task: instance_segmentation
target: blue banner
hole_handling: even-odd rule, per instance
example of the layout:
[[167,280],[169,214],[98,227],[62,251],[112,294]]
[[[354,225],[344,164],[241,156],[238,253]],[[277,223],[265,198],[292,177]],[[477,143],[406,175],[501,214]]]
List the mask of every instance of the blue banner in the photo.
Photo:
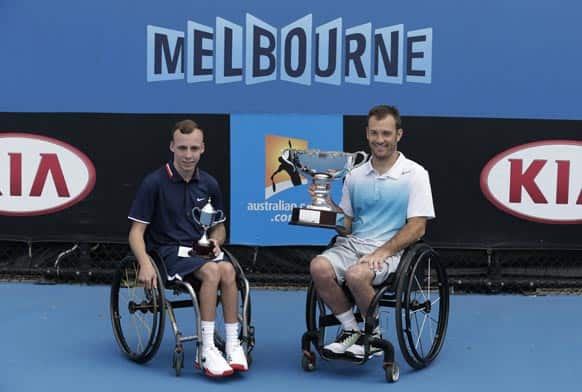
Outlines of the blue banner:
[[[308,179],[301,176],[286,160],[285,148],[306,149],[317,149],[325,151],[342,151],[343,137],[343,120],[341,116],[323,115],[233,115],[231,119],[231,200],[230,243],[267,246],[272,245],[317,245],[326,244],[335,233],[328,229],[289,225],[292,209],[309,204],[310,200],[307,190]],[[338,203],[341,193],[341,182],[336,181],[332,185],[332,196]]]
[[579,17],[582,13],[582,3],[575,0],[493,0],[481,3],[446,0],[391,1],[375,0],[324,2],[302,0],[280,3],[255,0],[242,2],[175,0],[169,3],[150,0],[117,2],[112,0],[88,1],[65,0],[55,1],[7,0],[0,2],[0,35],[2,39],[2,61],[0,67],[0,112],[201,113],[263,113],[364,114],[373,104],[388,103],[399,105],[404,115],[470,117],[582,119],[579,92],[582,84]]

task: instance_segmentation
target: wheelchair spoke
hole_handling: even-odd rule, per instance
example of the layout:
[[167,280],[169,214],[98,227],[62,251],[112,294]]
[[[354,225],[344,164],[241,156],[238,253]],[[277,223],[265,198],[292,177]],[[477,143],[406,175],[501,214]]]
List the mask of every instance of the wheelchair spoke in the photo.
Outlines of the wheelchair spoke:
[[[430,322],[430,318],[427,313],[426,315],[424,315],[415,346],[415,349],[417,349],[417,351],[420,345],[420,349],[421,353],[424,357],[425,353],[425,349],[431,350],[430,349],[432,345],[432,341],[434,341],[434,335],[432,327],[432,325]],[[427,349],[422,344],[421,342],[423,334],[425,330],[427,320],[429,320],[428,324],[429,336],[429,341],[430,345]]]
[[426,302],[428,299],[423,291],[422,286],[419,281],[417,276],[415,274],[414,279],[419,289],[418,291],[421,293],[425,300]]
[[131,302],[138,302],[136,290],[134,289],[129,288],[128,290],[127,288],[127,295],[126,295],[121,291],[120,290],[118,295],[119,295],[120,300],[120,304],[121,302],[129,304]]
[[130,295],[129,297],[125,295],[120,292],[119,295],[120,299],[121,299],[125,302],[129,303],[129,300],[133,298]]
[[409,259],[409,268],[405,270],[405,275],[398,280],[396,309],[403,312],[397,316],[397,334],[403,355],[408,363],[415,369],[420,369],[428,366],[438,354],[441,348],[447,321],[448,305],[447,277],[438,257],[427,245],[421,244],[415,248],[416,253]]
[[[144,306],[148,309],[146,313],[141,313],[141,310],[129,310],[129,317],[132,328],[135,332],[134,345],[136,346],[131,350],[141,354],[146,348],[146,343],[153,332],[147,317],[156,317],[159,304],[154,305],[151,297],[157,294],[155,292],[146,290],[139,282],[139,269],[136,265],[134,268],[125,268],[121,282],[121,287],[126,289],[119,292],[120,302],[124,303]],[[151,316],[149,314],[151,311]]]
[[136,317],[131,317],[132,323],[136,332],[137,339],[138,339],[137,347],[138,351],[141,351],[141,349],[143,346],[140,330],[137,325],[135,318]]
[[[422,356],[424,356],[426,350],[430,350],[436,336],[436,331],[432,324],[438,325],[438,320],[436,320],[427,312],[425,307],[412,310],[409,309],[409,316],[414,319],[415,331],[416,335],[414,339],[414,349]],[[423,335],[427,335],[429,347],[425,347],[422,343]],[[411,296],[411,302],[417,302],[417,295]],[[438,303],[441,298],[437,298],[433,303]],[[422,314],[422,320],[419,319],[419,314]]]
[[[124,259],[116,273],[112,284],[111,305],[111,312],[115,337],[123,352],[132,360],[139,363],[144,363],[151,359],[160,345],[164,328],[164,289],[158,280],[158,289],[146,289],[144,284],[138,281],[140,268],[138,262],[134,259]],[[157,267],[153,265],[154,270],[159,278]]]
[[[414,316],[417,331],[418,335],[415,344],[415,348],[418,352],[419,345],[422,335],[422,331],[424,327],[424,323],[425,317],[423,317],[423,321],[421,326],[419,326],[418,316],[416,313]],[[421,354],[424,355],[423,351],[423,347],[421,344],[420,348]]]
[[150,327],[145,320],[145,317],[142,315],[137,314],[139,313],[135,313],[135,316],[140,322],[144,327],[147,330],[148,334],[151,334],[151,329]]
[[133,288],[137,286],[137,281],[139,272],[138,271],[135,267],[133,271],[134,277],[132,284],[130,286],[130,280],[128,268],[126,268],[124,272],[125,272],[125,278],[124,283],[128,286],[126,286],[129,290],[129,288]]
[[[425,317],[425,320],[428,320],[428,328],[431,345],[432,347],[432,343],[434,340],[435,333],[433,331],[433,324],[431,323],[431,319],[430,314],[427,313]],[[430,347],[429,348],[430,350]]]
[[429,256],[428,261],[428,268],[427,272],[428,278],[428,288],[427,286],[428,300],[430,301],[431,283],[431,259]]

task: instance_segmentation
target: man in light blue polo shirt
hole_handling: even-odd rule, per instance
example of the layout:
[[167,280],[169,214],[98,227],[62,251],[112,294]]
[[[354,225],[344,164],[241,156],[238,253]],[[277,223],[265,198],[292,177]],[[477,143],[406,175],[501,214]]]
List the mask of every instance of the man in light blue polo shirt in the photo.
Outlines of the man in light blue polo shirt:
[[[129,244],[140,265],[139,279],[148,288],[156,284],[156,275],[145,250],[155,249],[162,258],[170,279],[186,280],[192,283],[201,282],[199,293],[202,343],[202,366],[206,375],[217,377],[231,375],[235,371],[246,371],[248,366],[245,354],[238,339],[237,296],[236,275],[232,264],[226,259],[220,249],[226,238],[225,226],[221,223],[211,229],[209,236],[214,245],[214,260],[196,255],[189,255],[189,247],[203,235],[202,229],[193,221],[192,212],[193,207],[201,208],[210,200],[215,209],[223,210],[222,197],[217,181],[209,174],[199,169],[198,163],[205,150],[202,130],[192,119],[179,122],[172,128],[169,148],[173,154],[173,160],[145,177],[137,193],[128,217],[132,222],[129,237]],[[214,343],[214,324],[218,289],[220,289],[225,322],[226,340],[225,348],[226,360]]]
[[[346,177],[339,206],[345,214],[344,223],[347,231],[338,237],[334,246],[312,260],[310,270],[316,290],[321,298],[332,310],[342,325],[343,332],[336,341],[324,347],[325,354],[332,357],[348,356],[362,358],[364,350],[360,339],[361,331],[352,311],[352,305],[340,286],[345,282],[349,288],[362,314],[366,314],[369,305],[375,293],[373,285],[383,282],[389,274],[395,272],[404,249],[424,235],[427,220],[435,217],[428,172],[420,165],[406,158],[396,147],[403,135],[399,111],[393,106],[380,105],[372,108],[368,114],[366,135],[371,153],[371,160],[354,170]],[[371,347],[372,352],[379,352],[378,348]]]

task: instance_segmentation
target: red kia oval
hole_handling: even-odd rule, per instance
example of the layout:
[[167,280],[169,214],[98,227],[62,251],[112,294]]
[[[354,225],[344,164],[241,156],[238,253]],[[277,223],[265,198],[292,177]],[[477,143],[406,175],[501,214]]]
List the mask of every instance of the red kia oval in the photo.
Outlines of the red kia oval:
[[582,224],[582,150],[582,141],[570,140],[546,140],[516,146],[495,156],[486,164],[481,173],[480,180],[481,189],[485,197],[500,210],[517,217],[535,222],[551,224]]
[[[10,160],[8,167],[0,167],[1,174],[0,179],[0,215],[9,216],[30,216],[45,215],[66,209],[80,202],[90,194],[94,187],[96,179],[95,167],[89,158],[77,148],[59,140],[50,137],[25,133],[0,133],[0,155],[8,155],[14,159],[15,164]],[[62,195],[58,198],[51,192],[47,188],[56,186],[55,174],[52,170],[50,180],[47,173],[52,169],[41,170],[40,166],[36,161],[42,162],[43,155],[51,155],[58,168],[57,174],[62,174],[67,191],[66,198]],[[33,177],[37,186],[43,192],[33,195],[30,191],[30,181]],[[8,161],[2,157],[0,163]]]

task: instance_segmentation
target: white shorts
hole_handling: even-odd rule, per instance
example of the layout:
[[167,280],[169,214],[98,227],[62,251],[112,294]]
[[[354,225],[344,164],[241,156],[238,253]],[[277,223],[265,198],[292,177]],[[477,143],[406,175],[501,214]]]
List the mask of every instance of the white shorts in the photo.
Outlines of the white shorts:
[[[338,236],[334,245],[330,248],[326,250],[320,255],[329,260],[336,275],[337,280],[341,284],[345,283],[345,273],[352,265],[356,264],[357,260],[366,255],[371,253],[378,248],[377,244],[367,243],[355,237],[349,236],[348,237]],[[404,250],[400,250],[397,254],[387,258],[380,271],[376,271],[372,283],[374,285],[378,285],[385,281],[391,273],[395,273]]]

